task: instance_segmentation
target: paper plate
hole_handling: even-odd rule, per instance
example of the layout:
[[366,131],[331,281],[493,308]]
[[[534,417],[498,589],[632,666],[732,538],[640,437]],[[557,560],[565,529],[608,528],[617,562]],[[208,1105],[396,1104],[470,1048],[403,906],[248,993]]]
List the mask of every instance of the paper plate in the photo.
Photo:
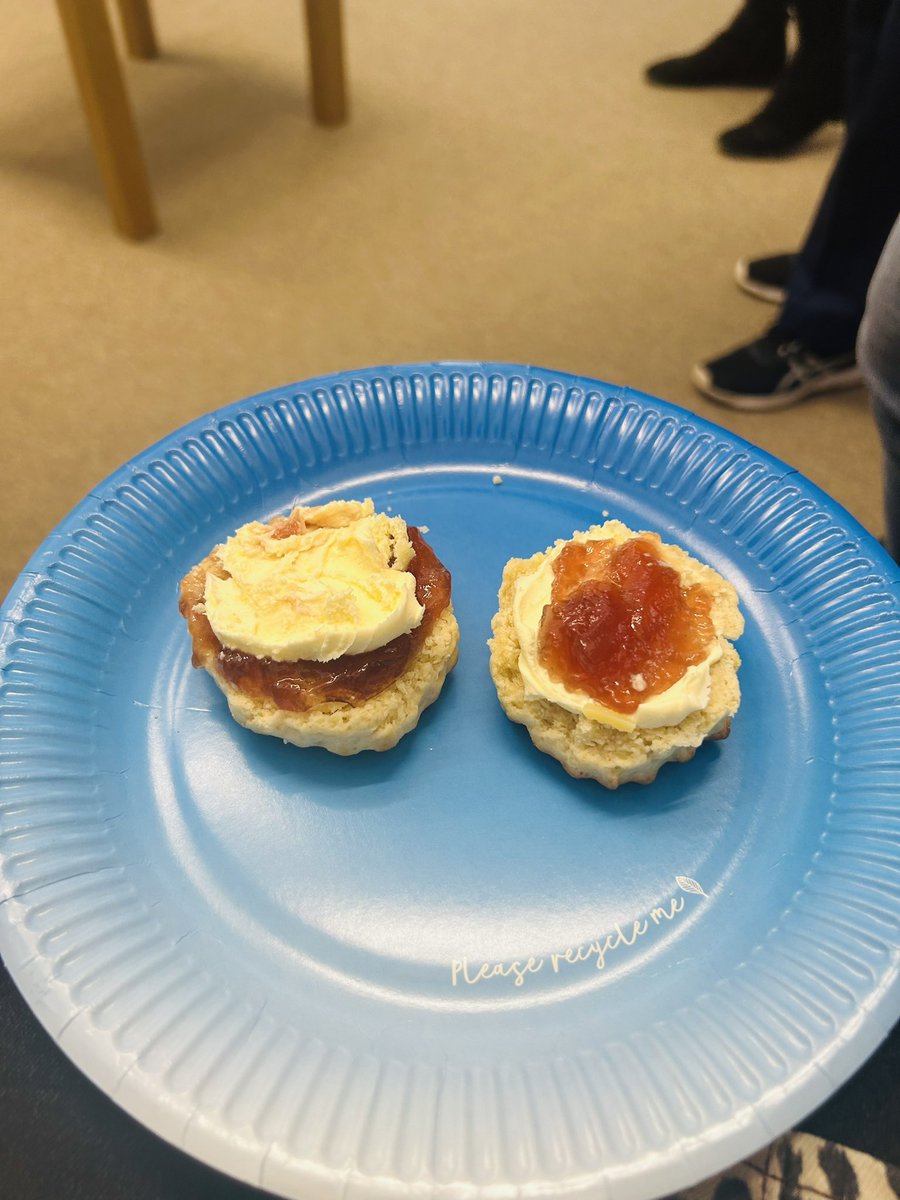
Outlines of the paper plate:
[[[794,471],[697,417],[631,390],[521,366],[441,364],[353,372],[269,392],[192,423],[129,463],[84,500],[35,555],[3,609],[0,950],[33,1011],[82,1070],[148,1127],[212,1165],[288,1198],[580,1196],[643,1200],[702,1179],[750,1153],[822,1102],[884,1038],[900,1012],[900,617],[897,568],[850,517]],[[207,674],[191,669],[189,640],[176,606],[180,576],[239,525],[309,501],[364,496],[420,526],[452,573],[462,657],[439,700],[394,751],[342,759],[239,729]],[[610,515],[682,545],[735,583],[748,624],[741,642],[743,703],[728,741],[705,745],[690,763],[665,767],[654,785],[609,791],[569,777],[501,713],[488,672],[487,642],[502,566]]]

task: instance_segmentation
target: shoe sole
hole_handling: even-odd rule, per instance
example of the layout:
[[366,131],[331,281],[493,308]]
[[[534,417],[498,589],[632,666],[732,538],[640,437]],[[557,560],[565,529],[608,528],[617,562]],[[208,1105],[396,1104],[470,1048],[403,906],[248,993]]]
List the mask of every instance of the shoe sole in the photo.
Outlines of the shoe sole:
[[768,77],[719,78],[687,81],[683,80],[663,80],[656,78],[645,72],[645,81],[655,87],[685,90],[720,89],[732,89],[760,90],[770,88],[777,82],[780,72]]
[[773,285],[767,285],[753,279],[749,271],[749,259],[740,259],[736,264],[734,270],[734,277],[738,287],[751,296],[769,303],[779,305],[783,304],[786,298],[786,289]]
[[833,391],[848,390],[861,386],[863,382],[862,372],[856,366],[809,382],[790,391],[768,395],[754,395],[729,392],[715,387],[706,368],[696,364],[691,370],[690,379],[694,386],[706,397],[723,406],[740,411],[774,411],[790,407],[814,395]]

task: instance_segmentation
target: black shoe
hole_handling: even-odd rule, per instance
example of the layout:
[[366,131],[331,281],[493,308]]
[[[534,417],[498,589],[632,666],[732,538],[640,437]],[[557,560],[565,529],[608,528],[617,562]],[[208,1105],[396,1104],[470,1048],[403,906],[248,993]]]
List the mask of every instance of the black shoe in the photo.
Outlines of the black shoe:
[[831,357],[821,357],[794,341],[786,341],[774,328],[755,341],[735,349],[722,357],[693,367],[691,381],[707,397],[730,408],[751,411],[767,411],[788,407],[816,393],[857,387],[863,381],[853,351]]
[[757,114],[746,123],[723,132],[718,139],[721,152],[736,157],[766,158],[782,156],[795,150],[827,122],[842,119],[845,111],[842,65],[816,61],[799,51],[785,71],[769,100]]
[[674,87],[730,86],[768,86],[776,81],[783,69],[785,61],[785,21],[768,27],[760,27],[742,11],[731,25],[694,53],[664,60],[651,65],[646,71],[647,80],[655,84]]
[[796,255],[790,254],[780,254],[753,260],[741,259],[737,262],[734,272],[735,280],[740,288],[756,298],[775,304],[783,304],[786,298],[788,280]]

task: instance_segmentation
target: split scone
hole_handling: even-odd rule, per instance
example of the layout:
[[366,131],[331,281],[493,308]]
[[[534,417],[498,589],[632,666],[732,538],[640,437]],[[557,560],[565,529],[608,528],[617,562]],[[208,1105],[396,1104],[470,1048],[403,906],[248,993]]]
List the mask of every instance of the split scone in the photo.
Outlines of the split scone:
[[232,716],[246,728],[301,746],[320,746],[343,756],[366,750],[387,750],[416,725],[423,710],[436,699],[457,658],[458,628],[450,600],[450,575],[416,529],[397,516],[375,513],[372,501],[336,501],[319,507],[295,508],[289,516],[246,524],[196,566],[182,579],[179,607],[188,624],[193,646],[193,665],[206,669],[226,696]]
[[614,519],[579,534],[527,559],[510,559],[504,570],[491,642],[491,672],[502,707],[509,718],[526,726],[536,747],[558,759],[572,776],[594,779],[610,789],[627,782],[650,783],[664,762],[689,760],[703,740],[727,737],[741,698],[736,673],[741,661],[731,642],[744,631],[735,588],[709,567],[650,532],[635,533]]

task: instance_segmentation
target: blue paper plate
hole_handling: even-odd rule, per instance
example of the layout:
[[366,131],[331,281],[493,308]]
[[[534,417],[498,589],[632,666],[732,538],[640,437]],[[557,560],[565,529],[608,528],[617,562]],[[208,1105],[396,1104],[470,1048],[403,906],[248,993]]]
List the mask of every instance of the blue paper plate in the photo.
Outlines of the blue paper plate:
[[[88,497],[37,552],[3,610],[0,950],[35,1014],[82,1070],[148,1127],[217,1167],[289,1197],[584,1196],[644,1200],[706,1177],[759,1147],[824,1100],[882,1040],[900,1013],[900,616],[897,568],[850,517],[794,471],[697,417],[630,390],[521,366],[441,364],[353,372],[270,392],[196,421],[136,458]],[[191,669],[188,635],[176,607],[179,577],[240,524],[310,501],[363,496],[421,526],[453,575],[462,656],[440,699],[394,751],[342,759],[251,734],[236,726],[207,674]],[[488,672],[487,642],[502,566],[609,515],[677,542],[734,581],[745,613],[741,708],[728,741],[705,745],[690,764],[666,766],[654,785],[609,791],[569,777],[501,713]]]

